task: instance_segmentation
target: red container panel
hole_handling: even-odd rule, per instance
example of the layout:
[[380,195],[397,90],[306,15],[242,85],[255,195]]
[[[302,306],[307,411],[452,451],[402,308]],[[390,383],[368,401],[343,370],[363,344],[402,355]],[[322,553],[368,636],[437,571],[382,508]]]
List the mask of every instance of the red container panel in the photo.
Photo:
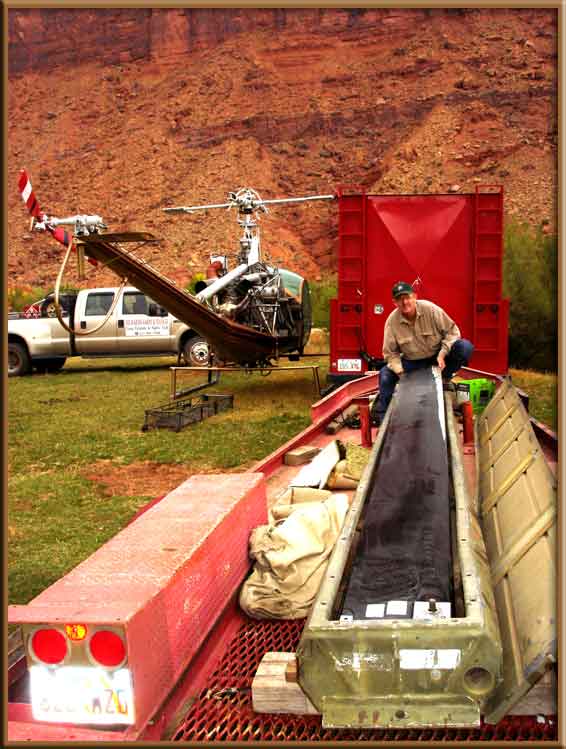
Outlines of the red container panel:
[[[498,373],[507,372],[507,339],[508,301],[502,299],[502,234],[503,196],[500,188],[486,192],[460,195],[341,195],[339,199],[339,224],[338,295],[331,308],[331,374],[346,374],[355,371],[355,362],[363,351],[373,358],[381,359],[384,325],[388,315],[394,308],[390,290],[397,280],[412,282],[419,297],[439,304],[457,323],[463,336],[475,344],[475,353],[469,366]],[[359,371],[368,369],[363,360]]]

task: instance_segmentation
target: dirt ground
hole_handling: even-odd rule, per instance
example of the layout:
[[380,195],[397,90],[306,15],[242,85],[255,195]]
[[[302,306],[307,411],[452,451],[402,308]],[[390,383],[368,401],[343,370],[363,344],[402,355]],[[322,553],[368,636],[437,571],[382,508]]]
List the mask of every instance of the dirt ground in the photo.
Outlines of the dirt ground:
[[150,497],[158,497],[167,494],[193,474],[185,464],[160,464],[149,461],[143,461],[121,466],[113,464],[111,460],[98,460],[90,466],[83,474],[86,478],[101,485],[106,495],[135,496],[140,495],[140,487],[143,487],[143,495]]

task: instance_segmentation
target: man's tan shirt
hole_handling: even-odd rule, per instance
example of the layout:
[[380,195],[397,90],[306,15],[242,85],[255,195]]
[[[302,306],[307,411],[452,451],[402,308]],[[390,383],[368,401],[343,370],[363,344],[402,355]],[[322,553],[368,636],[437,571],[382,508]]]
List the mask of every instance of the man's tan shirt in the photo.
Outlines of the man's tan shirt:
[[384,332],[383,355],[388,367],[399,375],[403,372],[401,356],[411,360],[433,357],[441,351],[447,354],[455,341],[461,337],[459,328],[443,309],[428,300],[416,300],[417,312],[415,320],[411,322],[402,316],[401,312],[397,308],[390,314],[385,324]]

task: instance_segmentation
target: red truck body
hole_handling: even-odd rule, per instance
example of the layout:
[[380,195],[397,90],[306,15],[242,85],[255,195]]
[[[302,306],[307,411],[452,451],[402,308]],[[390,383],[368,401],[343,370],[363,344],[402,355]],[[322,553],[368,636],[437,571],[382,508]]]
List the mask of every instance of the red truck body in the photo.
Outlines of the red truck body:
[[412,283],[418,296],[440,305],[457,322],[463,337],[472,340],[475,350],[470,365],[475,369],[501,374],[508,370],[508,301],[502,294],[503,220],[503,188],[485,186],[470,194],[418,195],[374,195],[340,192],[339,197],[339,230],[338,295],[331,303],[331,341],[330,378],[339,381],[368,370],[367,356],[379,361],[382,356],[383,332],[386,318],[394,308],[390,289],[397,280]]

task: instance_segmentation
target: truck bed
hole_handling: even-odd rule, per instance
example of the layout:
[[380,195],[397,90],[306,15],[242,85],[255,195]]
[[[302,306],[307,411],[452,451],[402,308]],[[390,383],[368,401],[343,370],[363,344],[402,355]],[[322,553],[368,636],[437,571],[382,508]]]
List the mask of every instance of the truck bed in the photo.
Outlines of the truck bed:
[[[552,741],[557,739],[557,720],[554,714],[543,715],[533,709],[530,714],[509,714],[495,726],[482,722],[479,728],[399,729],[324,729],[321,716],[258,714],[252,708],[252,680],[265,652],[295,652],[306,620],[258,621],[246,616],[237,605],[237,595],[233,595],[226,603],[202,645],[177,683],[151,719],[143,725],[108,729],[33,722],[24,677],[12,687],[8,712],[9,740],[97,741],[168,740],[193,742],[302,741],[498,741],[507,740]],[[252,472],[262,472],[266,478],[267,501],[269,506],[300,468],[283,464],[283,456],[291,448],[306,444],[322,447],[335,439],[360,443],[360,430],[344,427],[335,435],[327,434],[324,426],[355,398],[370,392],[376,376],[369,376],[362,382],[350,383],[313,407],[313,424],[291,441],[253,467]],[[464,447],[464,464],[471,487],[475,486],[475,457],[472,451]],[[556,445],[547,429],[547,449],[550,462],[556,464]]]

